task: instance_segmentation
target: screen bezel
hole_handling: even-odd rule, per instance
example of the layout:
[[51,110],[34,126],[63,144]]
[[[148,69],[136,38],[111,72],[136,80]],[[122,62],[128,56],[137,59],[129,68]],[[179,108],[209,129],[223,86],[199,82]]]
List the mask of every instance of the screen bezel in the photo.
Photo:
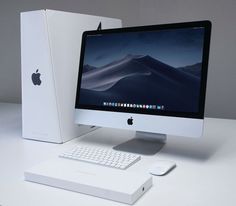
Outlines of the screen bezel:
[[[80,58],[78,77],[76,98],[75,107],[76,109],[99,110],[97,111],[120,112],[141,114],[155,115],[166,116],[180,117],[189,118],[204,119],[204,112],[205,102],[207,77],[209,56],[210,43],[211,27],[211,21],[198,21],[196,22],[189,22],[169,24],[155,25],[144,26],[136,27],[127,27],[115,29],[96,30],[90,31],[85,31],[82,36],[82,40]],[[86,37],[89,35],[95,35],[112,33],[133,32],[153,31],[162,30],[174,29],[187,28],[192,28],[195,27],[204,27],[204,40],[202,61],[201,84],[200,88],[199,105],[199,112],[178,112],[162,110],[143,109],[139,108],[119,107],[115,107],[92,105],[79,104],[81,82],[83,70],[84,58],[86,42]]]

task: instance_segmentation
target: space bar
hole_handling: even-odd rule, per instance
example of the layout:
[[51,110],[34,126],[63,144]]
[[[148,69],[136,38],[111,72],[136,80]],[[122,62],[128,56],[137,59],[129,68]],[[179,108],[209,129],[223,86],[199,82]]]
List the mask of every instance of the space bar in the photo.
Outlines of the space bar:
[[86,162],[99,164],[99,161],[98,160],[94,160],[83,158],[74,157],[65,155],[61,155],[59,156],[64,158],[77,160]]

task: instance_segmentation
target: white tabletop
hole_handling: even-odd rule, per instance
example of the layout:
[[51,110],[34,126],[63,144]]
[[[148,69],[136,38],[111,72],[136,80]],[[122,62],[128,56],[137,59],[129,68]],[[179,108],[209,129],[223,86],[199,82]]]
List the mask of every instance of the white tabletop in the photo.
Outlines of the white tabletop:
[[[185,205],[190,206],[220,206],[224,205],[231,206],[236,206],[236,120],[206,118],[204,134],[202,138],[195,139],[182,137],[168,136],[167,144],[159,153],[154,156],[142,156],[142,160],[128,169],[131,171],[142,173],[146,173],[151,164],[160,159],[172,160],[177,163],[177,168],[166,176],[160,177],[153,177],[153,187],[136,202],[135,205],[150,206],[148,205],[166,206],[177,205],[181,206]],[[20,105],[0,103],[0,206],[50,206],[54,205],[58,206],[99,205],[109,206],[114,205],[125,205],[119,203],[86,195],[24,181],[23,174],[24,170],[40,162],[56,156],[71,146],[80,142],[111,147],[120,143],[132,137],[134,133],[130,131],[103,128],[93,132],[86,136],[74,139],[64,144],[55,144],[22,139],[21,136],[21,110]]]

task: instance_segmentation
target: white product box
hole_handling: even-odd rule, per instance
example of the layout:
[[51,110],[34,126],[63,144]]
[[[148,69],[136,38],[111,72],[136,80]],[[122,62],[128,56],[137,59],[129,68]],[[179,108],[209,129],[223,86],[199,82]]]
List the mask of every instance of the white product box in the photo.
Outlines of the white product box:
[[79,64],[81,41],[82,33],[86,30],[96,30],[99,26],[101,29],[110,28],[117,28],[122,26],[121,20],[117,19],[66,12],[51,10],[36,10],[38,11],[21,12],[21,66],[22,74],[22,125],[23,127],[22,134],[24,138],[57,143],[62,143],[76,137],[96,129],[96,127],[86,126],[79,126],[74,123],[75,101]]
[[128,204],[133,204],[144,194],[152,187],[152,179],[151,175],[138,173],[130,172],[126,170],[122,170],[104,167],[79,161],[69,160],[61,158],[56,158],[40,163],[32,168],[25,171],[24,174],[25,180],[28,181],[50,186],[64,189],[72,191],[90,195],[107,199]]

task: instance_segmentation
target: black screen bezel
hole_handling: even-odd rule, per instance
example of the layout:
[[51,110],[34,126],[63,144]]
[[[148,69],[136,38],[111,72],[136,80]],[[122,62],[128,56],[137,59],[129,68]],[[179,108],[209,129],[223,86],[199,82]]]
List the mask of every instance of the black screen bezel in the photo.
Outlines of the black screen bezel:
[[[127,27],[115,29],[96,30],[90,31],[85,31],[82,36],[82,40],[80,58],[77,88],[75,107],[77,109],[82,109],[103,111],[132,113],[153,115],[168,116],[188,118],[204,119],[204,113],[206,90],[207,78],[209,55],[210,46],[211,26],[211,22],[207,20],[205,21],[187,22],[170,24],[154,25],[135,27]],[[89,35],[95,35],[111,33],[133,32],[152,31],[173,29],[190,28],[194,27],[203,27],[205,32],[204,33],[204,40],[202,61],[201,84],[200,88],[199,107],[199,112],[179,112],[160,110],[143,109],[139,108],[119,107],[115,107],[92,105],[85,105],[79,103],[80,93],[81,80],[83,71],[84,57],[86,42],[86,37]]]

